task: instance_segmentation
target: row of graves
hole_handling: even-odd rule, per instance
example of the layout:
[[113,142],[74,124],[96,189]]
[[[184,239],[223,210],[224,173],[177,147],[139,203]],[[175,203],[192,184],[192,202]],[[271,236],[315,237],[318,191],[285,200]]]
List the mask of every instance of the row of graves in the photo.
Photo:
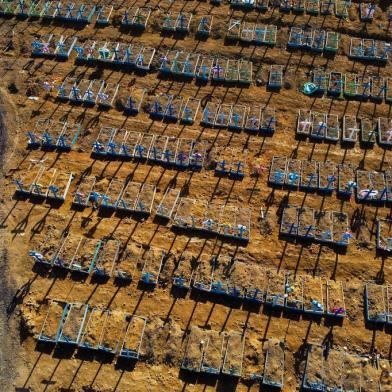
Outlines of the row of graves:
[[339,46],[339,33],[332,31],[326,31],[322,29],[316,29],[304,27],[297,27],[293,26],[290,30],[289,39],[287,44],[288,48],[293,49],[303,49],[317,52],[322,53],[322,52],[331,53],[337,53]]
[[233,104],[235,105],[221,103],[217,101],[209,101],[203,109],[200,124],[206,127],[227,128],[231,130],[239,131],[243,129],[247,131],[256,132],[260,132],[272,136],[276,129],[277,120],[276,119],[275,109],[271,107],[255,105],[251,107],[241,104]]
[[226,35],[226,39],[230,41],[238,41],[247,43],[251,43],[255,45],[262,45],[273,46],[276,44],[277,34],[277,26],[243,21],[240,19],[230,19]]
[[227,83],[237,83],[247,85],[251,83],[253,79],[253,62],[243,59],[235,59],[222,57],[208,56],[203,55],[193,52],[188,52],[180,50],[169,50],[160,57],[159,71],[161,75],[183,77],[189,79],[195,78],[200,82],[207,82],[210,80],[214,82]]
[[364,296],[365,312],[366,321],[372,323],[384,325],[392,326],[392,286],[388,285],[381,285],[374,283],[367,283],[365,286]]
[[121,129],[106,126],[101,128],[97,137],[93,144],[92,153],[95,156],[123,159],[133,159],[139,161],[147,161],[151,163],[165,165],[174,167],[178,169],[186,169],[199,170],[203,168],[207,153],[207,142],[189,138],[180,138],[172,136],[160,135],[149,133],[144,133],[131,130]]
[[358,100],[365,101],[370,99],[376,102],[381,102],[385,100],[388,103],[392,102],[392,82],[391,78],[386,78],[376,75],[372,75],[365,73],[361,75],[354,73],[328,72],[322,69],[317,69],[312,72],[313,94],[318,95],[323,95],[325,94],[332,97],[340,97],[352,100]]
[[33,130],[27,131],[28,145],[29,148],[39,148],[52,150],[67,151],[71,150],[77,142],[81,129],[81,124],[64,121],[58,121],[48,118],[40,118],[36,123]]
[[345,350],[336,348],[331,349],[324,345],[309,343],[306,348],[306,359],[304,372],[302,380],[301,390],[309,391],[390,391],[391,383],[391,364],[389,360],[362,355],[353,354],[349,353]]
[[349,145],[353,145],[359,141],[363,147],[371,147],[377,142],[381,147],[386,148],[392,146],[392,119],[381,117],[373,119],[365,117],[359,118],[353,115],[345,115],[341,122],[337,115],[326,112],[319,112],[300,109],[298,114],[296,132],[297,136],[303,138],[308,138],[315,141],[323,141],[331,143],[335,143],[340,140],[342,144]]
[[80,303],[71,303],[52,300],[39,308],[38,321],[42,326],[37,338],[38,342],[44,344],[70,346],[76,347],[126,360],[134,361],[139,359],[142,342],[147,321],[145,317],[129,314],[117,309],[98,307]]
[[351,38],[349,55],[350,59],[372,61],[382,63],[387,63],[389,59],[389,54],[392,49],[390,42],[383,41],[366,38],[361,38],[353,37]]
[[333,281],[307,275],[298,275],[281,271],[272,270],[256,265],[250,265],[243,261],[235,259],[229,255],[212,256],[203,254],[197,257],[185,251],[178,259],[176,266],[172,275],[173,285],[180,289],[187,290],[191,289],[245,303],[262,304],[268,308],[289,313],[304,314],[335,319],[342,319],[347,316],[343,288],[341,282]]
[[314,208],[288,205],[283,209],[280,226],[280,235],[285,238],[294,239],[300,241],[316,242],[322,244],[330,246],[336,246],[346,248],[349,244],[352,235],[349,224],[348,214],[340,211],[316,210]]

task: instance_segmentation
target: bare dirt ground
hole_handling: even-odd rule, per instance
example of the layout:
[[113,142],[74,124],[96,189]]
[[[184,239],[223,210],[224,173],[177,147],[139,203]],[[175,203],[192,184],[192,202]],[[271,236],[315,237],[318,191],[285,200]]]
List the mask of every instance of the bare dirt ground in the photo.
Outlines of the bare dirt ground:
[[[391,166],[391,152],[376,145],[370,149],[362,149],[358,143],[352,148],[332,144],[295,140],[296,115],[299,108],[369,117],[392,117],[390,104],[307,97],[299,91],[314,67],[392,77],[391,65],[379,66],[348,60],[349,37],[364,34],[377,39],[392,40],[391,28],[384,12],[378,11],[372,24],[360,24],[356,6],[351,10],[349,20],[342,21],[332,16],[320,17],[279,13],[277,9],[263,14],[232,11],[226,3],[217,8],[206,2],[159,3],[161,9],[192,10],[195,20],[206,14],[214,14],[214,31],[207,41],[194,40],[194,31],[183,39],[160,36],[158,29],[158,7],[149,3],[154,9],[147,31],[138,36],[120,31],[118,25],[101,28],[90,25],[83,29],[36,20],[0,19],[0,39],[4,48],[12,38],[12,48],[4,49],[0,56],[1,96],[5,121],[0,131],[7,131],[8,139],[0,185],[2,260],[0,266],[0,343],[2,347],[2,368],[0,383],[2,391],[156,391],[259,391],[259,385],[248,381],[250,369],[264,369],[258,357],[266,340],[272,337],[284,342],[286,348],[285,391],[298,390],[303,370],[306,342],[331,343],[352,353],[368,354],[376,351],[386,358],[391,357],[392,341],[390,332],[365,326],[363,310],[363,282],[392,283],[391,260],[375,253],[375,221],[390,215],[390,208],[355,204],[355,200],[343,201],[333,197],[295,191],[273,190],[267,185],[267,171],[258,177],[247,175],[243,181],[214,177],[212,170],[193,173],[143,163],[97,160],[90,156],[91,146],[101,124],[127,128],[136,120],[113,109],[104,111],[61,103],[43,93],[37,86],[48,80],[59,80],[69,75],[106,79],[126,86],[132,83],[148,89],[152,95],[162,92],[205,99],[209,94],[228,103],[267,104],[277,110],[278,129],[272,137],[199,127],[198,122],[192,126],[164,126],[161,133],[185,137],[199,136],[217,145],[227,145],[247,150],[250,165],[261,164],[268,167],[274,155],[351,164],[371,170],[385,170]],[[344,283],[348,317],[342,325],[305,317],[298,317],[240,306],[192,293],[184,297],[176,297],[167,281],[162,281],[154,291],[143,291],[137,284],[139,274],[129,286],[116,286],[112,279],[105,283],[79,280],[69,275],[38,271],[27,254],[33,245],[46,238],[51,231],[64,229],[95,238],[111,235],[125,243],[130,241],[156,246],[178,255],[183,251],[233,254],[250,264],[335,279]],[[58,209],[44,202],[16,199],[12,180],[39,159],[49,166],[72,171],[78,176],[87,170],[96,176],[124,178],[131,174],[133,180],[157,185],[157,201],[170,183],[195,198],[216,199],[250,206],[253,210],[251,241],[247,246],[239,246],[214,238],[193,237],[172,231],[168,225],[155,220],[103,216],[89,208],[83,211],[71,210],[71,197]],[[30,58],[33,36],[47,33],[75,35],[79,37],[141,43],[158,48],[158,56],[169,48],[247,58],[253,60],[255,77],[261,80],[260,86],[253,83],[248,89],[234,86],[197,85],[193,82],[159,79],[155,71],[142,76],[109,68],[76,65],[73,58],[65,62]],[[35,336],[41,328],[37,317],[41,304],[50,299],[79,302],[110,307],[149,318],[141,359],[133,369],[120,367],[99,357],[58,350],[37,350]],[[189,377],[179,372],[187,333],[193,325],[217,331],[247,332],[243,371],[244,378],[237,382],[223,378]],[[287,203],[347,212],[351,218],[354,214],[363,216],[362,225],[353,227],[354,237],[346,253],[337,253],[329,247],[288,242],[279,239],[279,212],[283,203]],[[84,130],[75,149],[68,153],[27,150],[26,131],[33,128],[36,120],[45,117],[82,121]],[[291,24],[306,25],[341,31],[340,51],[333,59],[306,52],[285,50]],[[235,16],[251,21],[268,22],[279,26],[276,48],[228,44],[224,40],[228,20]],[[279,93],[267,91],[265,86],[269,65],[275,63],[285,66],[285,86]],[[260,207],[268,211],[264,223],[258,220]],[[148,113],[138,114],[138,119],[149,122]],[[28,99],[33,95],[40,96],[38,101]],[[5,139],[0,133],[1,146]]]

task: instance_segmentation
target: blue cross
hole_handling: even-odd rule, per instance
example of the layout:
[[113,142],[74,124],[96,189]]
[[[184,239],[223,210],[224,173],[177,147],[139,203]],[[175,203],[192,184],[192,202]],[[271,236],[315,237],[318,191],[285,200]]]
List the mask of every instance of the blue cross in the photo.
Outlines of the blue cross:
[[18,190],[23,192],[24,190],[24,186],[23,181],[18,179],[14,179],[14,181],[18,189]]
[[30,132],[27,132],[28,137],[29,139],[28,143],[31,144],[37,144],[37,142],[36,137],[34,133],[29,131]]
[[59,190],[59,188],[55,185],[50,185],[49,188],[49,192],[50,190],[53,194],[55,198],[58,198],[58,194],[57,194]]

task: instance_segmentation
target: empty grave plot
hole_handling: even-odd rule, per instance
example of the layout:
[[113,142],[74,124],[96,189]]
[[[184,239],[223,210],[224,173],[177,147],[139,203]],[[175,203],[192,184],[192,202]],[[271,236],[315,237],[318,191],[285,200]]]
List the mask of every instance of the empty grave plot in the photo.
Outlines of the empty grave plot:
[[71,303],[69,307],[63,326],[58,338],[58,342],[65,344],[78,345],[80,340],[83,328],[88,312],[89,305],[85,304],[75,303]]
[[212,289],[214,270],[215,266],[215,262],[216,256],[205,254],[201,254],[197,261],[198,262],[193,275],[193,282],[192,284],[193,288],[203,291],[210,292]]
[[193,255],[189,252],[184,252],[178,256],[176,266],[173,272],[172,277],[173,285],[180,288],[186,289],[190,289],[195,269],[197,266],[198,261],[197,257]]
[[320,278],[314,278],[310,276],[303,276],[303,292],[304,308],[304,312],[316,315],[322,315],[324,312],[323,289],[322,282]]
[[93,350],[98,350],[101,341],[109,311],[108,309],[103,309],[96,307],[91,307],[88,311],[88,315],[87,315],[79,345],[82,348]]
[[319,345],[309,344],[307,350],[307,355],[304,373],[302,383],[302,388],[309,391],[323,391],[325,388],[324,360],[324,347]]
[[356,173],[357,192],[356,196],[358,201],[363,202],[384,202],[387,198],[387,190],[384,173],[382,172],[371,171],[357,170]]
[[156,211],[156,215],[162,218],[169,219],[171,219],[174,211],[179,200],[180,196],[180,190],[175,188],[167,188],[162,198],[157,207]]
[[388,220],[377,220],[377,226],[376,241],[377,249],[381,251],[388,252],[392,251],[392,221]]
[[274,308],[283,308],[285,304],[286,298],[286,289],[285,291],[286,283],[286,276],[285,272],[281,271],[277,271],[267,270],[267,280],[268,282],[265,299],[265,304]]
[[243,360],[245,341],[245,335],[238,333],[231,332],[226,335],[226,347],[224,356],[223,361],[222,370],[222,374],[227,375],[233,377],[241,377],[242,371]]
[[222,333],[212,330],[208,330],[205,342],[203,346],[203,352],[200,370],[200,372],[209,374],[214,375],[219,375],[222,366],[223,356],[223,350],[224,336]]
[[318,162],[318,188],[320,192],[327,193],[332,193],[336,187],[337,183],[337,169],[336,164],[330,161],[324,162]]
[[283,388],[285,365],[284,344],[275,338],[271,338],[265,342],[264,346],[265,356],[264,370],[263,377],[263,384],[275,388]]
[[380,323],[385,323],[387,320],[387,310],[386,297],[387,293],[386,286],[381,285],[372,283],[367,283],[365,286],[364,298],[365,304],[365,313],[367,322]]
[[378,118],[378,142],[381,146],[385,146],[387,147],[392,145],[392,120],[388,118],[385,118],[382,117]]
[[120,282],[128,283],[132,280],[135,273],[142,254],[142,246],[135,242],[129,242],[126,246],[122,245],[119,252],[118,256],[113,266],[113,278]]
[[140,281],[145,284],[155,286],[158,282],[159,276],[165,256],[165,252],[163,250],[156,248],[150,248],[145,252],[140,261],[143,262],[143,268],[141,274]]
[[199,372],[201,367],[202,360],[204,347],[205,346],[208,334],[208,331],[202,329],[195,326],[192,326],[190,330],[183,360],[182,359],[181,369],[186,370],[192,372]]
[[345,298],[342,283],[334,280],[326,280],[324,284],[325,312],[327,316],[336,317],[345,317],[346,313]]
[[289,310],[297,312],[302,312],[304,307],[303,278],[302,276],[293,275],[288,273],[287,277],[287,281],[285,286],[286,290],[286,302],[285,307]]
[[93,274],[97,276],[108,277],[112,275],[114,265],[117,261],[119,254],[120,245],[119,241],[112,239],[102,241],[98,255],[94,263],[92,270]]
[[41,329],[38,335],[38,341],[48,343],[57,343],[58,339],[63,327],[64,322],[69,310],[69,306],[67,303],[53,300],[49,302],[46,306],[42,306],[40,309],[40,316],[42,316],[38,318],[44,317]]
[[355,174],[353,166],[350,164],[339,164],[338,167],[338,186],[337,193],[343,196],[351,196],[355,187],[356,183],[355,182]]
[[326,356],[324,359],[323,367],[324,373],[324,382],[326,386],[327,390],[343,390],[343,376],[346,369],[344,363],[346,354],[344,351],[339,350],[335,349],[331,349],[326,352]]
[[126,331],[127,324],[127,315],[123,311],[117,310],[107,309],[107,315],[103,330],[102,331],[102,335],[99,342],[98,349],[103,352],[114,355],[117,354],[121,347],[122,342]]
[[127,359],[139,359],[140,353],[140,349],[142,344],[146,323],[147,322],[146,318],[138,316],[126,316],[126,320],[128,320],[126,327],[125,335],[119,353],[119,357]]
[[360,390],[361,388],[363,373],[363,362],[369,359],[354,355],[346,354],[344,357],[344,362],[342,380],[342,385],[345,390]]

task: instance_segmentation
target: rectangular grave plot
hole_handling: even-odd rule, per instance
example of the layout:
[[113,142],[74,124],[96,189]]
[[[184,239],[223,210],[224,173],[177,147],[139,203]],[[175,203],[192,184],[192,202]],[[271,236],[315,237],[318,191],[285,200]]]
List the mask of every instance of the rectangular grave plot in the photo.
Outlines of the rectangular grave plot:
[[313,239],[315,234],[315,229],[314,210],[311,208],[306,207],[304,208],[299,208],[298,215],[298,234],[297,232],[298,237],[301,237],[307,239]]
[[386,321],[387,310],[386,301],[386,286],[370,283],[365,284],[365,313],[367,321],[377,323],[385,323]]
[[[62,129],[62,133],[60,135],[56,140],[56,147],[59,149],[71,149],[75,144],[79,136],[81,129],[81,124],[75,123],[65,123]],[[61,125],[62,124],[55,125],[58,126],[60,129]]]
[[90,81],[86,81],[86,84],[82,87],[86,86],[86,89],[83,88],[81,91],[83,91],[83,102],[88,105],[94,105],[99,97],[98,97],[101,85],[99,80],[94,80]]
[[324,311],[323,288],[322,283],[320,278],[314,278],[310,276],[305,276],[303,279],[304,306],[304,312],[316,315],[323,315]]
[[254,106],[252,105],[249,109],[246,116],[245,125],[244,124],[245,130],[258,132],[260,130],[262,117],[261,113],[262,109],[260,106]]
[[284,272],[272,271],[267,272],[268,279],[268,283],[265,300],[265,304],[272,307],[277,308],[283,308],[285,304],[286,296],[286,292],[285,288],[286,284],[286,275]]
[[136,147],[141,145],[141,142],[143,138],[143,134],[138,132],[125,130],[126,129],[122,129],[117,132],[123,134],[124,134],[124,130],[125,132],[124,139],[123,140],[120,147],[120,155],[124,156],[125,157],[134,157],[136,153]]
[[[240,37],[241,41],[246,42],[252,42],[254,38],[255,30],[255,24],[251,22],[243,22],[242,26],[240,26]],[[237,37],[235,38],[238,38],[238,34]]]
[[369,200],[370,198],[374,198],[375,194],[370,176],[370,172],[363,170],[357,170],[356,172],[357,190],[357,199],[361,201]]
[[392,119],[386,118],[380,118],[382,117],[378,118],[378,143],[383,146],[388,146],[392,145]]
[[210,292],[212,288],[214,272],[215,261],[215,257],[207,254],[203,254],[198,258],[198,262],[193,274],[193,282],[192,284],[193,288],[203,291]]
[[227,337],[227,343],[226,350],[224,356],[222,368],[222,374],[224,374],[233,377],[241,377],[244,351],[245,343],[245,336],[241,334],[237,333],[230,333]]
[[97,104],[104,107],[112,107],[115,101],[118,92],[119,86],[117,83],[112,83],[104,81],[102,81],[101,87],[97,95]]
[[306,3],[306,12],[311,15],[318,15],[320,11],[320,5],[319,0],[308,0]]
[[166,147],[168,140],[169,136],[165,136],[157,135],[154,139],[152,146],[149,151],[148,158],[150,161],[157,162],[161,162],[159,163],[165,162],[165,155]]
[[297,120],[297,133],[298,135],[302,135],[309,136],[313,126],[312,113],[310,110],[306,110],[300,109],[299,112]]
[[54,54],[57,58],[61,58],[68,59],[77,41],[77,37],[71,37],[61,36],[56,43],[56,48],[54,52]]
[[156,189],[155,185],[149,184],[143,184],[138,195],[137,201],[135,205],[135,212],[137,213],[146,214],[150,214],[152,210],[156,191]]
[[339,48],[339,41],[340,37],[338,32],[332,31],[327,31],[326,33],[326,37],[324,51],[331,53],[337,53],[337,52]]
[[325,138],[327,131],[327,114],[323,113],[312,112],[312,125],[310,133],[310,137],[312,138],[321,140]]
[[325,391],[324,359],[324,347],[319,345],[309,344],[307,351],[307,355],[305,367],[304,374],[302,382],[302,388],[306,390],[313,391]]
[[222,204],[218,202],[212,202],[207,203],[205,208],[203,212],[203,216],[201,224],[201,229],[205,231],[210,232],[219,233],[219,228],[220,220],[223,208]]
[[247,153],[242,151],[241,149],[233,149],[232,152],[232,156],[229,162],[229,174],[232,178],[241,179],[244,177],[247,172],[248,167],[247,160]]
[[231,111],[232,109],[232,105],[226,104],[221,104],[215,118],[214,125],[214,126],[222,128],[226,128],[228,126],[230,118]]
[[377,248],[381,251],[388,252],[392,250],[392,221],[386,220],[378,220],[377,223]]
[[85,304],[74,303],[71,304],[67,315],[65,319],[63,327],[59,335],[58,342],[66,344],[71,344],[78,345],[79,343],[88,312],[89,305]]
[[369,173],[369,177],[371,182],[372,188],[374,192],[369,194],[368,198],[373,196],[376,201],[383,201],[387,200],[387,186],[385,178],[384,172],[370,171]]
[[359,5],[359,9],[360,17],[361,21],[370,22],[373,20],[377,6],[374,4],[364,2],[366,3],[360,3]]
[[202,116],[201,124],[203,125],[212,126],[215,124],[215,120],[217,116],[219,111],[220,105],[219,103],[210,101],[211,102],[208,102],[203,111]]
[[56,88],[57,92],[56,98],[59,99],[64,100],[68,100],[70,97],[72,87],[74,86],[76,82],[76,78],[71,78],[67,77],[62,81],[55,85],[55,90]]
[[192,327],[190,331],[187,343],[183,360],[180,368],[192,372],[199,372],[200,370],[202,360],[204,345],[202,342],[205,342],[207,337],[207,331],[197,327]]
[[342,375],[342,380],[343,390],[347,391],[351,390],[353,391],[361,389],[362,377],[363,372],[362,367],[363,358],[359,356],[345,353],[344,358],[344,363]]
[[248,108],[246,105],[236,104],[232,106],[229,118],[228,128],[230,129],[239,130],[243,128],[245,120],[247,109]]
[[350,196],[353,192],[354,187],[355,183],[355,175],[353,167],[349,164],[339,164],[338,167],[338,193],[343,195]]
[[64,240],[64,236],[60,234],[57,230],[49,230],[45,235],[41,235],[35,238],[34,243],[30,249],[29,254],[33,259],[36,263],[46,265],[51,265],[57,254]]
[[227,82],[231,83],[235,83],[239,81],[239,66],[240,62],[238,60],[230,59],[227,62],[224,76],[224,80]]
[[325,30],[321,30],[315,29],[314,31],[313,29],[312,37],[311,50],[318,52],[322,52],[324,49],[326,37],[326,33]]
[[95,262],[98,256],[99,251],[101,246],[101,241],[99,240],[87,238],[82,238],[75,253],[74,257],[69,267],[73,271],[86,274],[90,273]]
[[357,91],[358,95],[361,99],[365,99],[365,100],[369,98],[371,93],[371,77],[367,75],[361,75],[357,77]]
[[[228,64],[228,60],[224,58],[218,58],[215,58],[213,67],[212,68],[212,80],[220,82],[226,81],[225,80],[227,74]],[[233,69],[237,72],[237,82],[238,80],[238,68],[239,67]],[[237,65],[238,66],[238,62]]]
[[184,252],[178,257],[176,267],[173,272],[172,279],[173,285],[177,287],[186,289],[190,289],[193,276],[196,267],[198,262],[196,257],[189,252]]
[[223,335],[216,331],[209,331],[204,347],[203,352],[200,370],[201,372],[209,374],[219,374],[221,370],[222,363],[223,347]]
[[324,362],[324,367],[325,383],[327,390],[331,390],[342,391],[344,386],[342,385],[343,379],[343,373],[345,368],[344,363],[345,353],[342,351],[333,349],[329,350]]
[[146,71],[146,70],[150,70],[151,64],[153,60],[155,53],[156,49],[155,48],[147,47],[136,47],[136,44],[133,48],[132,53],[130,56],[127,55],[126,60],[127,63],[128,61],[128,57],[129,57],[129,61],[131,65],[132,64],[138,69]]
[[101,127],[101,128],[97,137],[93,145],[93,153],[105,155],[109,151],[109,144],[112,140],[117,130],[116,128],[110,127]]
[[226,35],[226,38],[230,40],[237,40],[241,38],[241,32],[242,28],[241,21],[240,19],[230,19]]
[[108,317],[109,310],[106,310],[95,307],[91,308],[90,306],[88,313],[82,335],[79,345],[80,347],[93,350],[97,350],[101,341],[102,335],[104,331],[105,327],[106,321]]
[[263,380],[263,384],[271,387],[280,389],[283,388],[284,379],[285,361],[284,348],[284,344],[277,339],[273,338],[267,341],[265,345],[265,358]]
[[301,160],[295,159],[289,159],[288,162],[286,172],[287,173],[285,181],[285,185],[292,187],[297,187],[300,185],[301,179],[301,167],[302,163]]
[[343,74],[339,72],[332,72],[329,74],[328,87],[328,93],[329,95],[338,96],[342,93],[344,85],[344,83]]
[[124,129],[116,129],[116,130],[109,141],[107,148],[107,152],[109,156],[114,156],[124,157],[128,155],[125,154],[126,150],[124,150],[124,142],[126,139],[126,130]]
[[118,281],[127,282],[131,281],[137,268],[137,264],[138,264],[141,257],[142,252],[142,248],[140,244],[134,242],[130,242],[125,247],[121,247],[116,261],[113,268],[113,274],[114,278]]
[[186,228],[194,228],[195,224],[192,214],[194,208],[195,200],[190,198],[180,198],[178,206],[173,221],[173,225],[177,227]]
[[273,134],[276,128],[276,120],[275,109],[270,107],[265,107],[262,109],[261,116],[261,131],[266,133],[269,134]]
[[344,293],[342,283],[332,280],[327,280],[325,283],[325,311],[328,316],[337,317],[346,317],[346,310]]
[[136,114],[140,112],[144,99],[146,92],[147,91],[143,88],[132,88],[127,94],[125,98],[123,103],[126,113],[132,114]]
[[190,13],[186,13],[180,12],[177,17],[175,24],[175,30],[181,32],[189,32],[191,20],[192,20],[192,14]]
[[333,162],[327,161],[325,162],[319,162],[318,165],[318,187],[320,191],[330,193],[335,189],[337,177],[337,170],[336,166]]
[[39,164],[32,167],[33,168],[28,168],[22,171],[15,176],[13,180],[16,186],[16,192],[24,194],[30,194],[32,190],[36,183],[38,183],[41,176],[43,172],[47,170],[44,165]]
[[57,267],[65,268],[69,268],[73,261],[76,253],[79,247],[79,245],[82,239],[79,235],[69,234],[61,241],[59,248],[53,258],[52,264]]
[[282,216],[280,227],[280,234],[282,235],[293,236],[297,236],[298,230],[298,210],[296,206],[286,206],[283,211]]
[[143,30],[147,27],[147,24],[151,13],[151,9],[148,7],[141,7],[139,8],[138,8],[133,16],[132,21],[132,27]]
[[196,68],[196,78],[201,81],[206,82],[210,79],[215,61],[213,57],[210,57],[202,56]]
[[247,208],[239,207],[232,205],[226,205],[222,211],[220,229],[220,234],[225,237],[234,238],[243,241],[249,241],[250,237],[250,230],[251,210]]
[[116,310],[112,310],[108,309],[107,317],[99,344],[98,349],[99,350],[109,354],[115,355],[120,349],[122,344],[123,336],[125,335],[127,324],[126,318],[126,314],[122,311]]
[[47,197],[49,192],[49,188],[52,183],[55,177],[58,169],[52,168],[51,169],[47,169],[43,171],[41,171],[39,177],[35,178],[31,186],[31,193],[33,196],[46,197]]
[[381,389],[380,380],[382,376],[380,376],[381,371],[382,372],[386,370],[381,370],[381,366],[376,363],[375,361],[368,357],[363,358],[362,367],[361,388],[362,390],[366,389],[370,391],[378,391]]
[[235,266],[231,278],[231,282],[235,282],[235,286],[242,289],[243,295],[244,300],[251,302],[260,304],[264,302],[265,296],[267,290],[268,284],[268,280],[267,271],[263,268],[256,265],[250,265],[244,262],[240,261],[236,261]]
[[197,30],[197,34],[200,36],[205,36],[203,37],[209,36],[209,35],[211,31],[213,20],[213,15],[206,15],[201,17],[199,22]]
[[319,184],[318,170],[318,166],[316,161],[302,161],[301,164],[301,173],[300,177],[301,179],[300,183],[300,187],[304,189],[308,189],[313,190],[318,188]]
[[333,241],[333,224],[332,213],[329,211],[315,211],[314,217],[315,221],[315,234],[314,238],[319,242],[326,243]]
[[172,216],[175,208],[178,202],[180,195],[180,190],[173,188],[168,188],[165,192],[163,197],[158,206],[155,214],[162,218],[171,219]]
[[366,118],[361,118],[360,122],[361,138],[361,142],[365,144],[369,144],[371,145],[375,143],[376,142],[377,132],[377,123],[375,123],[372,119]]
[[359,124],[357,120],[356,116],[349,115],[345,115],[343,119],[343,126],[342,141],[344,142],[353,143],[357,142],[358,138],[358,135],[360,131]]
[[312,50],[313,41],[314,31],[312,28],[308,27],[304,27],[302,30],[302,34],[301,45],[302,48]]
[[292,3],[293,12],[298,13],[303,13],[305,10],[305,4],[306,4],[305,0],[293,0]]
[[213,150],[211,158],[213,163],[216,164],[215,169],[215,173],[222,175],[229,175],[232,163],[235,156],[235,153],[233,149],[229,147],[224,147],[216,146]]
[[42,119],[38,120],[35,126],[35,133],[40,135],[41,142],[42,146],[50,148],[56,147],[59,139],[63,132],[65,127],[67,123],[54,121],[49,119]]
[[143,339],[146,323],[147,322],[146,318],[138,316],[126,316],[127,325],[125,335],[121,347],[119,354],[120,357],[130,359],[139,359],[140,351]]
[[150,112],[150,116],[155,119],[163,119],[167,108],[171,101],[172,101],[173,97],[172,95],[165,94],[161,94],[156,96],[155,97],[151,105]]
[[88,207],[90,199],[90,195],[93,190],[96,180],[95,176],[86,176],[86,175],[81,178],[76,190],[73,194],[73,204],[84,207]]
[[149,154],[150,151],[153,145],[155,137],[156,136],[152,134],[142,133],[140,138],[138,142],[135,146],[134,154],[134,158],[143,160],[148,158]]
[[61,201],[64,201],[68,193],[71,183],[74,178],[74,176],[72,173],[63,171],[56,170],[55,174],[52,178],[52,180],[48,188],[47,197],[50,199]]
[[55,56],[56,46],[57,41],[60,37],[59,36],[55,36],[52,34],[48,34],[35,39],[32,43],[32,55],[35,56],[51,57]]
[[56,301],[50,301],[45,318],[39,334],[37,339],[42,342],[53,343],[57,342],[62,330],[66,316],[69,311],[69,304],[64,302]]
[[325,139],[328,141],[335,142],[339,140],[340,136],[340,130],[339,119],[337,115],[331,114],[327,114],[326,117],[327,127],[325,131]]
[[100,45],[98,44],[97,46],[97,41],[96,41],[92,39],[88,39],[83,43],[79,43],[74,46],[74,50],[76,51],[78,61],[84,61],[95,60],[98,58],[98,54],[97,49]]
[[191,167],[197,170],[202,169],[203,167],[207,152],[208,144],[208,142],[204,140],[198,141],[193,140],[192,144],[192,148],[190,154],[190,158],[189,163]]
[[184,98],[181,96],[173,96],[172,98],[167,105],[165,109],[163,117],[167,120],[173,121],[177,121],[180,117],[183,105]]
[[[86,90],[90,84],[90,81],[85,79],[78,80],[74,79],[70,79],[69,81],[66,81],[66,87],[63,87],[65,92],[69,90],[69,94],[67,98],[72,102],[82,103],[84,99],[84,95]],[[95,104],[95,100],[94,98],[94,102]],[[68,88],[69,85],[69,89]]]
[[189,97],[183,107],[181,112],[180,119],[182,123],[189,124],[193,124],[195,120],[199,110],[200,106],[200,99]]
[[100,204],[101,208],[116,208],[119,200],[124,186],[124,180],[122,179],[112,178],[108,186],[105,190],[104,193],[100,193],[101,197],[101,199]]
[[332,211],[333,227],[333,243],[343,246],[348,246],[349,242],[352,235],[349,229],[348,214],[344,213]]
[[292,27],[291,26],[289,38],[287,46],[290,48],[301,48],[303,45],[303,29],[300,27],[294,27],[296,26]]
[[328,81],[329,74],[327,73],[322,69],[317,69],[313,71],[312,78],[312,82],[316,85],[317,91],[318,92],[323,93],[328,90],[327,89]]
[[351,37],[350,48],[350,57],[353,58],[363,59],[364,57],[365,52],[363,44],[363,40],[361,38]]
[[119,255],[120,249],[120,243],[116,240],[109,239],[102,241],[102,245],[99,252],[93,267],[93,273],[98,276],[107,277],[111,276],[112,274],[115,263],[117,263]]
[[94,5],[86,5],[82,4],[82,5],[77,6],[75,12],[73,20],[78,22],[85,23],[90,23],[96,11],[96,6]]
[[294,275],[288,275],[286,285],[286,303],[285,305],[287,309],[298,312],[302,312],[304,304],[303,291],[303,281],[302,277]]
[[253,75],[253,65],[252,61],[249,61],[241,60],[239,61],[238,62],[238,79],[239,83],[244,84],[248,84],[252,83]]
[[371,79],[371,84],[370,97],[375,100],[379,101],[383,101],[386,91],[386,83],[384,78],[382,77],[376,76],[372,76]]
[[163,16],[162,21],[161,30],[166,31],[175,31],[176,27],[176,21],[177,23],[176,17],[169,12],[169,13]]
[[118,43],[114,42],[109,42],[105,41],[103,42],[97,43],[95,48],[97,48],[97,60],[101,62],[105,62],[108,63],[112,62],[114,53],[117,49]]
[[323,15],[331,15],[334,13],[334,9],[335,1],[337,0],[322,0],[320,3],[320,13]]
[[234,261],[232,257],[228,255],[221,255],[213,257],[214,269],[211,291],[216,294],[225,295],[229,295],[229,281],[231,277],[232,272],[234,268]]
[[40,15],[38,15],[44,19],[50,19],[52,18],[55,11],[56,3],[51,1],[45,1],[41,4],[40,11]]

